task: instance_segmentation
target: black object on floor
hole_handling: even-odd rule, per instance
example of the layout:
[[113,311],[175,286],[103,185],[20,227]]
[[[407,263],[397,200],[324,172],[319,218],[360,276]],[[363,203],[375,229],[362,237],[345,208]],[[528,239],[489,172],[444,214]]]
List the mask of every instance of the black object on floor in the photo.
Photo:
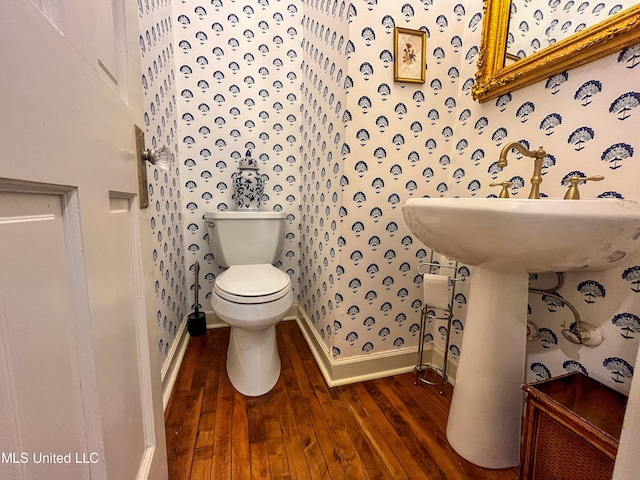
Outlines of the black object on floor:
[[191,336],[196,336],[203,335],[206,331],[206,324],[205,313],[199,311],[199,262],[196,260],[195,269],[195,297],[194,299],[195,311],[188,315],[188,331]]

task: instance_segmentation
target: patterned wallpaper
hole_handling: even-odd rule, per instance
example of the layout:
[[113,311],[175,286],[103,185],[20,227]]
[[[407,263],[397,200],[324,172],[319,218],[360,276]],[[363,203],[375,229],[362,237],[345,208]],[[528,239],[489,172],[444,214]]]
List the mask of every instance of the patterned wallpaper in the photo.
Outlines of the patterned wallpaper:
[[[301,152],[302,196],[300,284],[302,307],[332,353],[339,357],[340,351],[336,343],[346,340],[350,333],[347,319],[342,300],[346,279],[341,259],[344,255],[343,194],[346,177],[345,126],[343,120],[348,99],[344,85],[347,80],[349,57],[347,53],[349,33],[347,18],[347,1],[328,1],[319,5],[317,1],[305,1],[300,23],[303,28],[301,72],[302,76],[301,87],[302,99]],[[353,349],[354,354],[363,353]]]
[[[179,186],[173,195],[181,194],[185,266],[190,272],[198,259],[203,271],[203,308],[207,309],[212,282],[220,271],[211,255],[202,214],[204,210],[233,208],[229,180],[244,149],[251,149],[267,179],[265,208],[284,210],[288,215],[287,237],[279,264],[293,277],[298,301],[336,359],[416,346],[422,282],[416,267],[433,253],[413,237],[403,221],[400,207],[406,199],[421,196],[494,196],[499,192],[487,184],[505,179],[512,180],[511,196],[527,197],[533,162],[512,153],[509,166],[500,172],[495,163],[503,144],[516,139],[533,148],[542,145],[548,153],[541,190],[545,196],[564,196],[563,179],[570,174],[605,175],[605,181],[581,186],[582,198],[616,196],[637,200],[640,169],[636,164],[639,95],[635,90],[637,46],[481,105],[470,98],[481,30],[482,1],[413,0],[398,4],[369,0],[222,1],[175,0],[173,4],[175,47],[172,60],[175,71]],[[584,321],[598,325],[606,340],[596,349],[569,344],[559,332],[573,320],[568,308],[531,294],[529,319],[539,326],[542,338],[529,344],[528,381],[580,368],[621,391],[628,391],[640,330],[638,286],[640,256],[611,271],[568,274],[559,293],[575,305]],[[427,83],[407,84],[393,82],[393,26],[427,31]],[[466,277],[455,299],[451,354],[459,356],[472,270],[462,265],[458,273]],[[442,348],[442,322],[433,322],[427,338]],[[189,297],[194,284],[187,271],[187,281]],[[169,281],[184,282],[169,272]],[[535,285],[550,281],[540,277]]]
[[[165,361],[184,317],[188,312],[188,294],[185,270],[182,194],[182,188],[178,166],[174,163],[172,170],[167,172],[148,163],[147,171],[153,240],[152,254],[154,265],[154,291],[157,309],[155,313],[159,336],[157,354]],[[147,148],[169,147],[175,157],[178,152],[178,139],[175,53],[173,39],[174,22],[170,0],[138,0],[139,20],[139,40],[142,70],[141,75],[145,108],[143,129]]]
[[176,60],[179,121],[180,169],[184,209],[184,239],[187,269],[192,273],[196,260],[201,264],[201,303],[204,310],[211,310],[210,299],[215,278],[222,270],[215,262],[209,246],[207,228],[203,215],[206,210],[223,210],[235,208],[231,178],[246,151],[250,149],[265,181],[262,209],[287,212],[285,240],[278,265],[292,277],[292,285],[297,296],[300,247],[300,127],[301,118],[300,85],[300,4],[262,0],[256,3],[213,0],[212,2],[174,1]]

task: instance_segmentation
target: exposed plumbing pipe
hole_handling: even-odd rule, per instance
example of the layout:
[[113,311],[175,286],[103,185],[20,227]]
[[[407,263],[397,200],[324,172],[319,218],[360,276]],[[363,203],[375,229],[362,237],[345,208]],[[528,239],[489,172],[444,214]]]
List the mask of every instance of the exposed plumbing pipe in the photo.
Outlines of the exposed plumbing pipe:
[[[561,332],[565,339],[577,345],[598,346],[603,340],[603,336],[597,327],[591,324],[581,321],[579,313],[572,303],[553,291],[542,289],[529,288],[529,291],[542,296],[547,295],[559,300],[570,309],[574,317],[575,321],[570,325],[569,329],[563,328]],[[559,282],[556,289],[563,284],[563,274],[557,273]]]
[[[545,294],[552,294],[554,293],[561,288],[564,284],[564,274],[561,272],[553,272],[556,274],[558,282],[556,285],[550,288],[546,289],[538,288],[534,290],[536,290],[540,292],[545,292]],[[528,290],[532,290],[531,288]]]

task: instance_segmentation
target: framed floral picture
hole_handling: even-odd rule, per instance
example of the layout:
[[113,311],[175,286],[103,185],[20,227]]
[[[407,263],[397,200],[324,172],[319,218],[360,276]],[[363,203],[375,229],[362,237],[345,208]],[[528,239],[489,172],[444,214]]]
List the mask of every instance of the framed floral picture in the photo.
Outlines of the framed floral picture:
[[399,27],[394,28],[394,81],[399,82],[404,82],[425,83],[426,59],[426,32]]

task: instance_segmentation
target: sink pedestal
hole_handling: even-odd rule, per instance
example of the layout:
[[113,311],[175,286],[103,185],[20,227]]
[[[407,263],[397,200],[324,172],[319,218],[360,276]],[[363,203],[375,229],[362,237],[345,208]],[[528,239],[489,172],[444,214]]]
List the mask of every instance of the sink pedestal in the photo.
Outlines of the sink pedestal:
[[524,381],[526,362],[526,329],[528,298],[528,274],[524,271],[509,272],[479,266],[472,269],[468,311],[446,432],[449,443],[462,457],[481,467],[496,469],[514,467],[519,464],[523,393],[521,387]]
[[469,461],[485,468],[506,468],[518,465],[519,457],[522,399],[522,386],[526,365],[526,329],[529,273],[611,269],[640,249],[640,205],[632,201],[620,199],[596,199],[573,201],[559,199],[427,198],[411,198],[402,205],[404,219],[414,235],[428,247],[441,254],[475,268],[472,274],[467,316],[447,429],[447,438],[455,450]]

